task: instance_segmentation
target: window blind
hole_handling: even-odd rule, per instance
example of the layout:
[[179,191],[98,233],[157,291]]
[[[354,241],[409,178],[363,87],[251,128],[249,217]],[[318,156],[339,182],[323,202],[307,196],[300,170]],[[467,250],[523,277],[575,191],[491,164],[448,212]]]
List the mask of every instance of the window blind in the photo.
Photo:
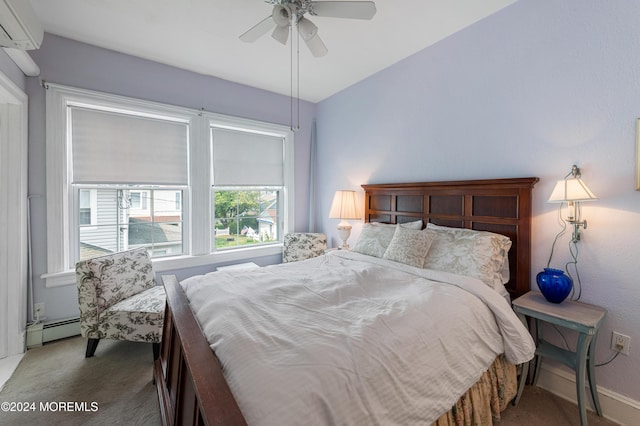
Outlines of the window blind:
[[166,185],[188,185],[188,123],[78,107],[71,107],[71,139],[73,184],[143,184]]
[[284,186],[284,139],[280,137],[227,129],[212,127],[213,167],[214,185],[219,186]]

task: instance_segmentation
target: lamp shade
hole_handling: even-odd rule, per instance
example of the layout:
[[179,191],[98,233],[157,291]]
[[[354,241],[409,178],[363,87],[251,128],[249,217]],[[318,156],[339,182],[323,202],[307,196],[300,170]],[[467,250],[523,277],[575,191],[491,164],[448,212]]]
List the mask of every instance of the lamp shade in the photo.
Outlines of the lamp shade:
[[356,198],[356,192],[349,190],[340,190],[335,193],[331,208],[329,215],[329,218],[345,220],[355,220],[360,219],[357,207]]
[[598,199],[584,183],[580,178],[571,177],[557,182],[548,200],[551,203],[559,203],[567,201],[589,201]]

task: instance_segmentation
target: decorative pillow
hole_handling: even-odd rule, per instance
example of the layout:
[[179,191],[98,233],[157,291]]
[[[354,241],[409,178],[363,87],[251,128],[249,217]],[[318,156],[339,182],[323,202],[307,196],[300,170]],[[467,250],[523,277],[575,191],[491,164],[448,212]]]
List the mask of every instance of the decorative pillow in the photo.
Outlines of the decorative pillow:
[[399,262],[416,267],[422,268],[429,249],[435,237],[435,232],[427,229],[423,230],[417,230],[406,228],[402,226],[397,226],[393,237],[382,258],[394,261]]
[[384,254],[393,237],[395,231],[396,225],[388,226],[374,225],[370,223],[365,223],[356,243],[351,249],[352,251],[367,255],[373,256],[381,258]]
[[461,228],[452,228],[440,226],[429,223],[426,228],[436,232],[436,236],[424,263],[424,268],[445,271],[478,278],[494,289],[505,282],[503,275],[505,271],[505,263],[508,272],[508,252],[512,244],[510,239],[506,236],[485,231],[479,231]]
[[[355,245],[350,250],[356,252],[363,254],[382,258],[394,235],[395,231],[398,226],[395,224],[385,224],[376,222],[364,223],[362,231]],[[422,226],[422,220],[406,223],[400,225],[401,227],[421,230]]]

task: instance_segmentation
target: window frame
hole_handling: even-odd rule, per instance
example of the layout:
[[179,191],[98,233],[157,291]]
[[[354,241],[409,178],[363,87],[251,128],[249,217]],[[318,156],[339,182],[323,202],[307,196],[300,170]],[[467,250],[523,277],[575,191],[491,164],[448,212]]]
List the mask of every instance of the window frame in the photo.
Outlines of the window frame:
[[74,264],[76,255],[71,227],[78,223],[75,197],[71,182],[69,139],[67,132],[70,123],[67,108],[69,104],[91,106],[98,105],[106,109],[129,110],[137,113],[183,120],[189,123],[189,184],[183,193],[183,224],[184,254],[153,259],[154,271],[159,272],[175,269],[201,266],[224,262],[247,260],[257,257],[279,254],[282,250],[282,243],[216,251],[210,235],[213,227],[212,192],[212,156],[210,130],[212,125],[246,130],[282,137],[284,145],[284,182],[281,227],[283,235],[292,230],[294,222],[294,132],[286,126],[203,111],[55,84],[47,83],[46,109],[47,219],[47,272],[41,275],[47,288],[75,284]]

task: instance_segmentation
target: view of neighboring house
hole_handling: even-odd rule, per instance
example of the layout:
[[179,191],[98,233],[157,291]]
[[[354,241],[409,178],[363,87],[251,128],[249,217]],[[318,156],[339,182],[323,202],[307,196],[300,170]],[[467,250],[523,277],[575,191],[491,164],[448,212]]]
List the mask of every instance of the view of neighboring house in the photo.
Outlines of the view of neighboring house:
[[[141,247],[146,247],[152,257],[158,257],[183,253],[182,210],[182,190],[87,188],[81,188],[79,192],[79,208],[78,217],[80,258],[84,259],[114,252]],[[243,210],[236,208],[224,221],[226,225],[219,224],[213,237],[217,242],[217,246],[224,247],[277,241],[279,237],[278,226],[278,191],[260,191],[255,205],[251,209]]]
[[79,247],[81,259],[97,255],[141,247],[146,247],[153,256],[160,256],[183,253],[182,222],[182,190],[165,190],[139,189],[131,190],[94,188],[94,189],[79,189],[80,207],[78,217],[80,241]]
[[261,210],[257,219],[258,225],[258,234],[261,241],[267,241],[278,240],[279,237],[277,224],[278,208],[277,210],[278,204],[277,194],[272,193],[270,197],[262,202],[266,205],[263,208],[261,205]]
[[[240,245],[273,242],[277,242],[280,235],[278,224],[279,218],[279,201],[280,191],[274,190],[257,191],[253,190],[241,191],[224,191],[217,191],[217,200],[222,203],[227,203],[227,207],[216,209],[216,226],[215,233],[216,247],[221,248]],[[225,201],[231,199],[236,201],[236,203]],[[241,192],[246,193],[241,196]]]

